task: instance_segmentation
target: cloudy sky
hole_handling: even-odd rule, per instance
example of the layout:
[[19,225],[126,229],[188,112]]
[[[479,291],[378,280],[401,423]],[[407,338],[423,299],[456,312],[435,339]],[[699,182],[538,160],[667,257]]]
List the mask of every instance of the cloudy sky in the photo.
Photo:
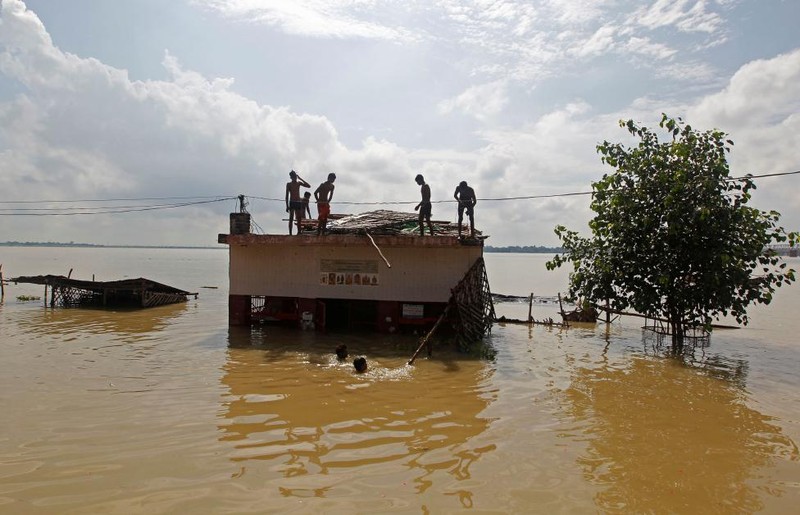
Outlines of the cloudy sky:
[[[266,232],[285,233],[283,195],[289,169],[295,169],[315,187],[332,171],[338,175],[333,212],[354,213],[380,208],[412,212],[420,193],[413,176],[423,172],[432,189],[434,201],[449,201],[459,180],[469,181],[479,196],[475,220],[492,245],[556,245],[556,223],[587,233],[588,196],[561,196],[586,191],[606,171],[594,149],[603,140],[629,142],[617,121],[631,118],[652,126],[663,112],[686,119],[695,128],[725,130],[736,143],[730,159],[734,176],[800,171],[800,2],[775,0],[147,0],[116,2],[104,0],[0,0],[0,241],[73,241],[107,244],[215,245],[217,233],[226,232],[235,195],[246,194],[254,220]],[[786,229],[800,229],[800,175],[758,179],[753,206],[781,211]],[[455,221],[455,204],[434,204],[434,219]]]

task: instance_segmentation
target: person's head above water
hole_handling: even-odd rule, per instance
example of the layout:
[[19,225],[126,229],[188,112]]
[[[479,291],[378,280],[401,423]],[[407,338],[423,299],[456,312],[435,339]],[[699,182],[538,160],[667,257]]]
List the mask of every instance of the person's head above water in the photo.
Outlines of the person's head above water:
[[338,359],[343,360],[347,358],[348,356],[347,346],[345,344],[341,344],[336,347],[335,351]]
[[362,356],[355,359],[353,362],[356,372],[361,373],[366,372],[368,367],[366,359]]

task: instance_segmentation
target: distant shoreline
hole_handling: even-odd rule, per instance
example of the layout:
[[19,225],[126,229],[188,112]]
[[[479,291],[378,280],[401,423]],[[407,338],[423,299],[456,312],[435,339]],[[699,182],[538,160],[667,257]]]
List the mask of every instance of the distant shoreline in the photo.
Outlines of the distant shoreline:
[[552,254],[554,253],[559,254],[564,252],[563,248],[557,247],[531,246],[518,246],[496,247],[486,245],[483,250],[488,253],[537,253]]
[[[7,241],[5,242],[0,242],[0,247],[29,247],[52,248],[130,248],[155,249],[227,249],[227,246],[177,246],[155,245],[108,245],[88,243],[62,242],[29,242]],[[530,246],[517,246],[497,247],[486,245],[483,250],[488,253],[544,253],[548,254],[557,253],[563,253],[563,249],[558,247]]]
[[227,246],[176,246],[154,245],[108,245],[85,243],[36,242],[19,242],[13,241],[11,242],[0,242],[0,247],[29,247],[52,248],[130,248],[153,249],[213,249],[226,250]]

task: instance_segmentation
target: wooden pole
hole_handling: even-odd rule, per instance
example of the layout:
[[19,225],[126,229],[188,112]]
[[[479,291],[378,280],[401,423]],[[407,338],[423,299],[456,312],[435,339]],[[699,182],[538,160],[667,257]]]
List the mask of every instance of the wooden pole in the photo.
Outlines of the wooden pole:
[[4,282],[2,270],[2,264],[0,264],[0,298],[1,300],[4,296]]
[[366,234],[370,240],[372,244],[379,254],[384,261],[388,268],[392,268],[390,263],[383,254],[377,245],[372,237],[369,233],[369,232],[365,231]]
[[448,304],[444,311],[432,328],[421,341],[419,346],[412,356],[407,365],[413,365],[416,358],[421,351],[423,347],[427,344],[429,339],[433,334],[447,315],[452,304]]
[[[609,308],[607,312],[609,313],[627,316],[642,318],[648,320],[652,319],[654,323],[658,321],[659,322],[669,323],[669,320],[663,318],[650,316],[632,312],[628,312],[617,310],[611,309]],[[738,329],[741,327],[737,326],[719,324],[711,324],[711,328],[724,329]],[[598,309],[607,309],[602,307]]]
[[610,321],[611,316],[609,299],[606,299],[606,324],[610,326],[611,320]]
[[529,324],[532,320],[532,306],[533,296],[533,292],[531,292],[529,300],[528,320]]

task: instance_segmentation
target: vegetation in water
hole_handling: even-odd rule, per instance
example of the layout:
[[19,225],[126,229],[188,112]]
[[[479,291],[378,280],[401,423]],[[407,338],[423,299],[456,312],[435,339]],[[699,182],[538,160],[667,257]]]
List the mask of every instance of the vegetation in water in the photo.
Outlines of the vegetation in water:
[[592,235],[587,238],[560,225],[555,229],[565,251],[546,264],[551,270],[571,261],[570,294],[574,298],[580,296],[596,304],[603,304],[608,300],[613,310],[632,309],[646,316],[666,319],[672,339],[673,350],[680,351],[688,329],[701,326],[709,330],[713,319],[731,314],[739,323],[747,324],[747,307],[753,303],[769,304],[776,288],[794,282],[795,274],[767,244],[796,242],[799,234],[786,231],[778,225],[780,214],[775,211],[764,212],[747,205],[756,186],[750,175],[740,178],[731,178],[727,157],[733,143],[720,130],[698,131],[681,120],[663,115],[658,127],[667,132],[669,141],[660,142],[657,133],[632,121],[620,121],[620,125],[640,141],[632,148],[606,141],[596,147],[602,162],[616,169],[594,183],[591,209],[596,213],[589,225]]
[[37,296],[25,295],[20,295],[16,297],[18,301],[23,302],[36,301],[41,300],[41,297]]

